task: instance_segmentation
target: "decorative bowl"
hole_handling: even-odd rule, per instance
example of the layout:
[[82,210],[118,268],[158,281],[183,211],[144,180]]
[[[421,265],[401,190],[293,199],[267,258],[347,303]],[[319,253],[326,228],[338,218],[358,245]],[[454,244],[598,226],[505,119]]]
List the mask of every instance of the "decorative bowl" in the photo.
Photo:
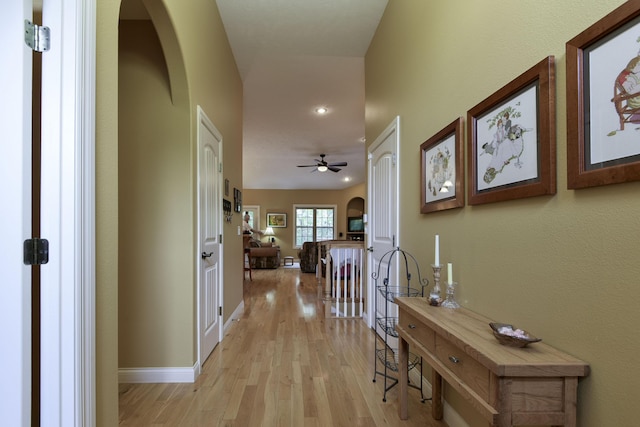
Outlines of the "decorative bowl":
[[518,347],[522,348],[527,346],[528,344],[541,341],[541,339],[537,338],[526,331],[516,329],[512,326],[513,325],[493,322],[489,324],[493,331],[494,335],[500,344],[513,347]]

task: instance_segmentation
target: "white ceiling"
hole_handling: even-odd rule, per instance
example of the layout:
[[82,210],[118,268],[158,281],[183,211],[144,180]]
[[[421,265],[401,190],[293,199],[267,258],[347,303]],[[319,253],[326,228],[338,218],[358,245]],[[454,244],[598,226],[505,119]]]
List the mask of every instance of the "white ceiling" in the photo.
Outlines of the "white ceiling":
[[[243,187],[250,189],[342,189],[364,182],[366,178],[364,132],[364,57],[386,6],[388,0],[216,0],[243,83],[244,92],[243,143]],[[149,19],[141,0],[122,0],[121,13],[122,19]],[[340,172],[318,172],[313,168],[300,168],[296,166],[314,164],[321,154],[326,154],[326,162],[347,162]],[[313,112],[317,106],[325,106],[330,110],[325,116],[319,116]]]
[[[388,1],[386,0],[216,0],[244,85],[243,152],[243,187],[251,189],[342,189],[365,181],[364,108],[364,57]],[[313,168],[297,168],[301,164],[314,164],[321,154],[326,154],[326,162],[349,162],[340,172],[318,172]],[[324,117],[313,113],[317,106],[326,106],[330,111]],[[352,178],[348,183],[342,179]]]

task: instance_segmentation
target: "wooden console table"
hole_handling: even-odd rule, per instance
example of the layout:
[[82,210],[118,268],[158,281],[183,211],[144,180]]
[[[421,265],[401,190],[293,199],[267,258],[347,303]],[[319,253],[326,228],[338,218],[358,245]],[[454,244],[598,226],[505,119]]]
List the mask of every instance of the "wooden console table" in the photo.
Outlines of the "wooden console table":
[[399,308],[399,321],[396,328],[399,334],[399,415],[401,419],[408,419],[408,380],[407,375],[408,347],[432,367],[432,418],[441,419],[443,414],[442,393],[442,383],[443,379],[461,394],[491,425],[500,426],[529,425],[576,426],[576,411],[578,378],[589,374],[589,365],[542,342],[531,344],[525,348],[514,348],[499,344],[488,325],[491,320],[464,308],[454,310],[430,306],[424,298],[409,298],[404,297],[394,299]]

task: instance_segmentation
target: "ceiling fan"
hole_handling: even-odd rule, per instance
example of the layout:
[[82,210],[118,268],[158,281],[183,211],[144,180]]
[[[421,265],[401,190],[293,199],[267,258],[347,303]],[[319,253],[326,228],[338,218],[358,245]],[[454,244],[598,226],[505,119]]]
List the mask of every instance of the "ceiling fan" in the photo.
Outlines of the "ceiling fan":
[[325,162],[325,154],[320,154],[321,160],[314,159],[317,163],[313,165],[298,165],[298,167],[315,167],[314,171],[316,170],[320,172],[325,172],[329,170],[333,172],[339,172],[341,169],[337,166],[347,166],[347,162],[329,163]]

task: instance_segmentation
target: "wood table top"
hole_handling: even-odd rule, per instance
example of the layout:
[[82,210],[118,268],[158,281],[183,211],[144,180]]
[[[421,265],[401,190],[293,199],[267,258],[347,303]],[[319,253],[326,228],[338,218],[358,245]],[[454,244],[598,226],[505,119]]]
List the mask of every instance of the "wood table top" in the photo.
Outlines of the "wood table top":
[[[589,365],[583,361],[542,342],[533,343],[524,348],[511,347],[500,344],[494,336],[489,323],[495,321],[465,308],[451,309],[431,306],[425,298],[397,297],[395,301],[401,310],[405,310],[409,313],[422,321],[439,335],[451,342],[473,358],[499,376],[534,376],[538,377],[567,376],[583,377],[589,374]],[[401,336],[407,333],[400,324],[399,332]]]

